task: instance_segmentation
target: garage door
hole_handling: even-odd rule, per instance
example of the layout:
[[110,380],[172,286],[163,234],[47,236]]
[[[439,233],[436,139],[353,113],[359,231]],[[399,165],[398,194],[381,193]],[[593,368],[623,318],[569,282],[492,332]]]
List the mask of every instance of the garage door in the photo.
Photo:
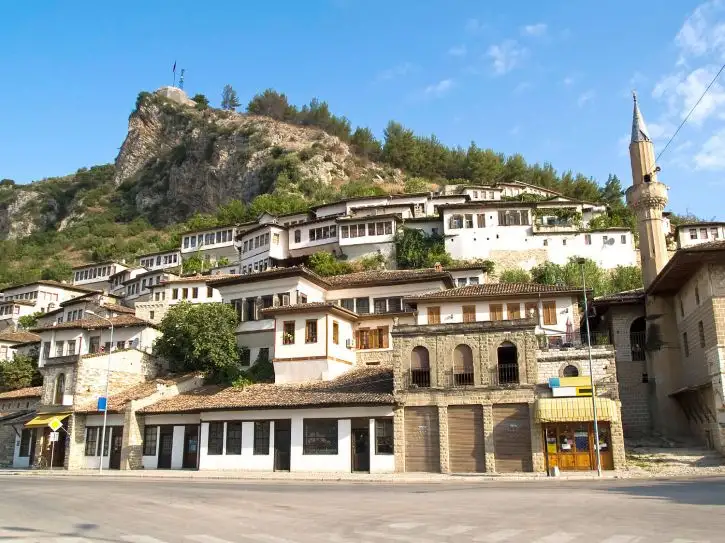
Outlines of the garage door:
[[448,406],[448,415],[449,449],[450,468],[453,473],[474,472],[484,472],[484,439],[482,405],[472,405],[470,406]]
[[437,407],[410,407],[405,409],[404,415],[405,423],[405,472],[440,472],[440,457],[438,413]]
[[531,438],[529,408],[528,404],[493,405],[494,433],[494,442],[495,464],[497,472],[511,472],[532,471],[531,450]]

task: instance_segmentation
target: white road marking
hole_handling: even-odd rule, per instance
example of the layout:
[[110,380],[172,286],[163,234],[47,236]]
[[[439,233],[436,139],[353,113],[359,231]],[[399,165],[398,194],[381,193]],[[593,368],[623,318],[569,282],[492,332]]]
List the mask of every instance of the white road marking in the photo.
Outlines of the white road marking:
[[166,543],[165,541],[146,535],[139,535],[129,534],[127,535],[123,535],[119,538],[122,540],[129,543]]
[[408,530],[423,526],[423,523],[413,522],[399,522],[397,523],[392,523],[387,526],[390,528],[395,529]]
[[554,533],[535,540],[534,543],[566,543],[573,540],[581,534],[576,533],[560,532]]
[[472,540],[478,542],[491,543],[498,543],[510,540],[523,532],[523,530],[513,529],[505,529],[485,534],[477,537]]
[[231,543],[233,542],[205,534],[197,534],[193,535],[185,536],[186,539],[200,543]]
[[474,529],[474,526],[458,525],[453,525],[449,527],[436,531],[430,532],[436,535],[443,536],[451,536],[460,535],[464,533],[468,532]]
[[602,541],[601,543],[636,543],[641,540],[641,536],[637,536],[622,534],[624,535],[614,535]]

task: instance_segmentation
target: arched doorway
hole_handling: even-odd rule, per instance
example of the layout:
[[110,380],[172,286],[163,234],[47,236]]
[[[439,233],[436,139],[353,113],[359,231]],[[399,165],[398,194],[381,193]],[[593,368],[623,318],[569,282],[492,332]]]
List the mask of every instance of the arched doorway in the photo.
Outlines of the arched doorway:
[[505,341],[497,348],[497,368],[498,384],[518,384],[519,380],[518,357],[517,348],[512,342]]
[[455,386],[459,386],[474,385],[474,377],[473,356],[471,348],[465,344],[460,344],[454,349],[453,358],[453,373]]
[[54,403],[59,405],[63,404],[63,399],[65,388],[65,375],[61,372],[56,379],[54,395]]
[[579,376],[579,372],[578,368],[572,365],[568,365],[563,369],[562,373],[562,377],[577,377]]
[[630,327],[630,342],[632,361],[645,361],[646,324],[645,317],[639,317],[633,321]]
[[429,352],[425,347],[417,346],[411,351],[410,368],[410,384],[420,387],[430,387],[430,375]]

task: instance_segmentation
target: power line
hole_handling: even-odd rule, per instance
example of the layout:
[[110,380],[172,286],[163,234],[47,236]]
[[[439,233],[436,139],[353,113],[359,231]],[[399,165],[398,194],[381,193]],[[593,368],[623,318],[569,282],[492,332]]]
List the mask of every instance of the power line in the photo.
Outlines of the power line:
[[720,69],[712,80],[706,88],[700,97],[691,109],[667,143],[660,153],[656,156],[655,162],[659,161],[659,158],[662,156],[679,132],[680,130],[689,119],[691,115],[703,99],[725,68],[725,64],[723,64]]

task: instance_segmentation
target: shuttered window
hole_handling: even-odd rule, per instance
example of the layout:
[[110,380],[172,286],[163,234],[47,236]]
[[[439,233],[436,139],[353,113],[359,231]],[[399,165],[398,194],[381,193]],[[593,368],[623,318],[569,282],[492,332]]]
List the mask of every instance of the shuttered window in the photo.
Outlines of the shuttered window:
[[554,301],[544,301],[542,304],[544,317],[543,320],[544,325],[556,325],[557,322],[556,305]]
[[440,306],[435,307],[428,307],[427,312],[428,324],[440,324]]
[[499,321],[503,320],[503,304],[489,304],[490,321]]
[[508,303],[507,306],[507,314],[508,320],[515,319],[521,319],[520,308],[520,303]]
[[525,318],[536,318],[538,322],[538,306],[537,302],[525,302]]
[[363,328],[356,331],[356,346],[358,350],[388,348],[389,344],[389,329],[388,325],[383,327],[375,328],[371,329],[367,328]]
[[476,305],[465,305],[462,307],[463,317],[463,323],[476,322]]

